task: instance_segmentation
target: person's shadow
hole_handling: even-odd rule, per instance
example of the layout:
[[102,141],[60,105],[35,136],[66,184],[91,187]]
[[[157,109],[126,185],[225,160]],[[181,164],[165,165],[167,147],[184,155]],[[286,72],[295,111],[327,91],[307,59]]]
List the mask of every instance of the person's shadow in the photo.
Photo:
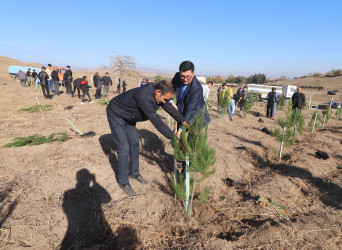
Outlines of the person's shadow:
[[61,249],[80,249],[102,247],[110,249],[115,249],[115,237],[110,227],[106,221],[100,204],[111,202],[111,197],[107,191],[98,183],[96,182],[95,175],[90,173],[87,169],[82,169],[76,173],[77,184],[74,189],[67,190],[64,194],[62,206],[68,220],[68,228],[61,245]]

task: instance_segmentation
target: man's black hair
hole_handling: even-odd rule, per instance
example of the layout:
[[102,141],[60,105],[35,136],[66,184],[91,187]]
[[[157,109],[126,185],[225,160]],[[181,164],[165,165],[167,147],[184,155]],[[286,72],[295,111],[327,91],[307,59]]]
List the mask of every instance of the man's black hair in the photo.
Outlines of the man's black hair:
[[180,64],[179,69],[180,70],[178,71],[183,72],[191,70],[193,73],[194,71],[194,64],[190,61],[184,61]]
[[207,85],[208,84],[209,86],[209,84],[213,85],[213,81],[208,81]]
[[87,76],[83,76],[82,78],[83,82],[86,78],[87,80]]
[[159,81],[155,86],[155,90],[156,89],[160,90],[162,95],[164,95],[171,92],[172,93],[174,93],[175,89],[174,91],[173,85],[169,82],[165,80],[163,80]]

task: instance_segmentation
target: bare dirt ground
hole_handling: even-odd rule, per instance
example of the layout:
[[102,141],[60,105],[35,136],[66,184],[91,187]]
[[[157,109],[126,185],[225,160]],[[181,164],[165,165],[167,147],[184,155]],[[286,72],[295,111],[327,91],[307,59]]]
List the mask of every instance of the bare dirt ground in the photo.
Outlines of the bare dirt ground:
[[[75,249],[150,248],[261,249],[342,249],[342,170],[336,168],[342,165],[342,121],[331,120],[324,131],[307,132],[297,137],[295,145],[284,149],[287,160],[279,164],[277,152],[281,143],[261,131],[262,127],[277,128],[277,118],[285,112],[277,112],[274,120],[263,117],[264,124],[257,121],[260,117],[250,114],[244,119],[237,115],[233,116],[234,121],[229,121],[227,115],[221,118],[215,110],[210,110],[211,120],[208,141],[216,150],[216,173],[199,185],[201,190],[207,184],[211,190],[208,204],[195,207],[192,219],[183,213],[185,207],[179,202],[174,204],[174,195],[169,184],[173,161],[173,150],[169,142],[148,121],[137,124],[141,141],[140,168],[142,176],[149,180],[149,185],[143,185],[132,180],[131,184],[138,193],[137,197],[127,197],[119,187],[114,176],[117,165],[114,143],[112,139],[106,117],[105,107],[97,103],[81,105],[79,99],[63,94],[47,101],[36,88],[23,88],[4,75],[0,84],[0,120],[0,145],[4,145],[16,137],[37,134],[47,135],[58,132],[66,132],[72,135],[72,139],[62,142],[15,148],[0,148],[0,249],[19,249],[29,247],[36,249],[67,249],[76,238]],[[280,217],[274,206],[260,206],[257,201],[260,197],[272,198],[277,205],[287,206],[291,220],[287,221]],[[42,105],[53,104],[53,110],[31,114],[18,111],[18,109],[35,105],[37,95]],[[95,137],[79,137],[65,119],[70,119],[82,132],[93,131],[97,133]],[[325,160],[315,158],[316,150],[328,151],[330,158]],[[259,102],[252,110],[264,116],[265,104]],[[313,110],[304,110],[307,123],[312,114]],[[232,185],[226,178],[246,184],[242,186]],[[160,114],[167,123],[167,115],[161,110]],[[211,98],[215,99],[215,90],[211,90]],[[113,86],[110,91],[110,97],[114,97]],[[65,106],[73,106],[72,110],[65,110]]]

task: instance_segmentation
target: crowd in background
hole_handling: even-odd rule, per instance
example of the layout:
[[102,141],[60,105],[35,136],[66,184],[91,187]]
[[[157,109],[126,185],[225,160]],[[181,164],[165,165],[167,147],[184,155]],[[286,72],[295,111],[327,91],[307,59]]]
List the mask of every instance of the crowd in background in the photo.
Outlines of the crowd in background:
[[[26,73],[20,70],[17,76],[21,83],[22,87],[29,87],[35,85],[36,89],[40,85],[45,98],[50,98],[53,96],[57,96],[63,93],[74,97],[76,91],[79,99],[82,99],[80,104],[84,104],[85,98],[87,96],[90,103],[94,103],[91,98],[89,92],[90,85],[89,85],[87,76],[83,76],[82,78],[73,79],[73,72],[68,64],[63,74],[62,68],[48,64],[47,68],[46,66],[41,67],[41,70],[38,74],[34,68],[32,73],[30,67]],[[103,77],[101,77],[98,71],[93,77],[93,81],[95,90],[95,99],[108,98],[109,96],[109,87],[114,84],[107,71]],[[126,81],[119,78],[116,83],[117,93],[121,94],[121,85],[122,87],[122,92],[126,92],[127,85]],[[66,91],[60,91],[64,87]],[[81,90],[83,95],[81,96]]]

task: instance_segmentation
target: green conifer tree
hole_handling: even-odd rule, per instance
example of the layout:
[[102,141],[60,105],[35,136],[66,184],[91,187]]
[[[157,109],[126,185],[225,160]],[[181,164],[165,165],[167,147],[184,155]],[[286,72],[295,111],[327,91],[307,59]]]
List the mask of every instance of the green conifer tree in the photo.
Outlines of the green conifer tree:
[[[203,129],[203,118],[206,110],[204,108],[195,118],[194,120],[190,122],[188,128],[183,127],[180,143],[179,142],[175,135],[173,140],[174,148],[174,155],[177,160],[181,161],[185,161],[188,157],[190,165],[189,170],[192,180],[189,211],[191,217],[191,210],[196,190],[197,184],[207,178],[215,172],[215,168],[212,168],[216,161],[215,153],[215,149],[208,144],[207,141],[208,128],[206,125]],[[181,200],[185,200],[185,187],[182,176],[178,176],[178,182],[172,179],[171,184],[176,194]],[[209,193],[209,188],[206,187],[202,194],[198,195],[200,199],[199,204],[206,200]],[[182,149],[180,144],[184,146]]]

